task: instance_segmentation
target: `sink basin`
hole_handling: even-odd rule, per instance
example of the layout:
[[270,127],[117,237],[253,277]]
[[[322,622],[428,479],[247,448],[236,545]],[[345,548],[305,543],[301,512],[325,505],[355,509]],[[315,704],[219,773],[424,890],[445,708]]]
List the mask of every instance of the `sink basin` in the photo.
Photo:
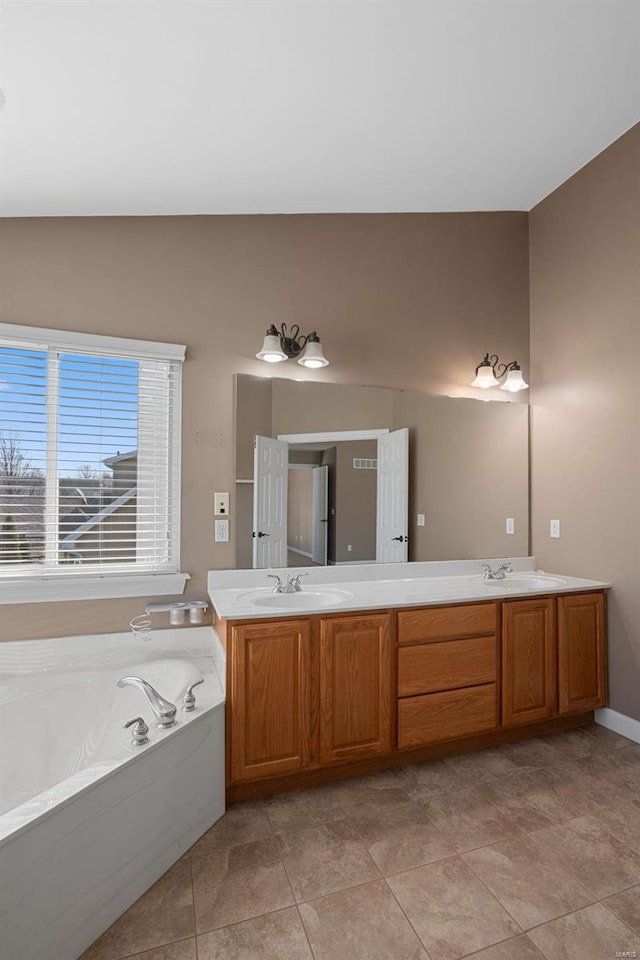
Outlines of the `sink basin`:
[[481,576],[476,579],[482,580],[485,586],[489,588],[493,588],[515,590],[553,590],[565,586],[565,582],[562,578],[541,574],[532,574],[530,575],[522,574],[520,575],[507,575],[505,579],[499,580],[486,580]]
[[279,594],[263,589],[258,589],[240,594],[237,599],[242,602],[249,603],[260,608],[287,611],[302,611],[334,606],[352,598],[353,594],[348,591],[333,589],[304,590],[298,593],[284,594]]

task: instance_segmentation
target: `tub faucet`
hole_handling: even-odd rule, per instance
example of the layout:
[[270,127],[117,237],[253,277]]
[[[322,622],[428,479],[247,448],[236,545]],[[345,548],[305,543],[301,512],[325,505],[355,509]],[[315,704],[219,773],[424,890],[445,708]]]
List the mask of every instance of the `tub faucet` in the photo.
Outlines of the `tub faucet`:
[[176,715],[177,709],[176,705],[162,697],[153,686],[144,679],[134,676],[130,676],[120,679],[117,683],[118,687],[134,686],[145,694],[154,713],[157,719],[156,724],[158,728],[169,728],[176,724]]
[[499,580],[506,579],[506,573],[513,573],[513,568],[510,562],[505,563],[501,563],[494,571],[490,565],[485,563],[481,564],[483,571],[483,579],[488,580]]

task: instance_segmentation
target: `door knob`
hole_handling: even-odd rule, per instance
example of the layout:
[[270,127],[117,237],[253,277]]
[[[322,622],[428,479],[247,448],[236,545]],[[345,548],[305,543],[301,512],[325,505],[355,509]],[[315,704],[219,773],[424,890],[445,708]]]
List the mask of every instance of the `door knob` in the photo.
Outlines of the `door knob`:
[[408,537],[409,536],[405,537],[401,535],[396,537],[391,538],[393,542],[394,541],[398,541],[402,543],[404,542],[408,542]]
[[[257,536],[259,538],[270,536],[270,534],[262,532],[263,531],[258,531]],[[252,536],[254,538],[256,537],[256,533],[254,532],[253,531]]]

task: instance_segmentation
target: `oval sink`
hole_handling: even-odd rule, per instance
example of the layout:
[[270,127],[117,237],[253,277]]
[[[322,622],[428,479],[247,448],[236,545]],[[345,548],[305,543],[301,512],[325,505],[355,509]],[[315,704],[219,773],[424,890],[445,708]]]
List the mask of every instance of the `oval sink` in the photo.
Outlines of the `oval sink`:
[[258,607],[293,611],[300,610],[316,609],[322,607],[334,606],[352,598],[353,594],[347,591],[337,589],[317,590],[304,590],[298,593],[278,594],[260,589],[238,595],[237,600],[247,602]]
[[507,575],[505,579],[486,580],[482,577],[477,578],[490,588],[521,590],[552,590],[556,588],[565,586],[565,581],[561,578],[548,575],[536,574],[529,575],[524,574],[520,575]]

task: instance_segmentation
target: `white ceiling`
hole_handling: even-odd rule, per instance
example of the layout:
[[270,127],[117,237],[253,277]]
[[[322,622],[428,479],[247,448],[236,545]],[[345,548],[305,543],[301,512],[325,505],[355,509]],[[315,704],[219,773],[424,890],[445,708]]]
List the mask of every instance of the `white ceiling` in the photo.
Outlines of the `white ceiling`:
[[2,3],[0,81],[7,103],[0,117],[0,212],[7,216],[205,214],[529,209],[640,119],[640,4],[634,0],[221,0],[67,0],[12,0]]

